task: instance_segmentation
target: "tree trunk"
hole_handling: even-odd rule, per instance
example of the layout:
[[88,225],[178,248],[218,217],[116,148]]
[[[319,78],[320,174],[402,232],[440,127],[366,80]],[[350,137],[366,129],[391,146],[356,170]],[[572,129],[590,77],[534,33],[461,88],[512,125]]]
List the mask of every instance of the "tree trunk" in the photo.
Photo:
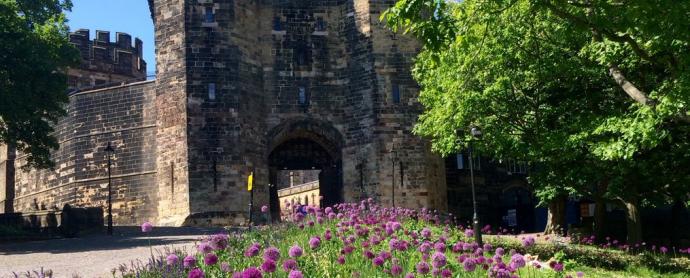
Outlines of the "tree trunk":
[[633,244],[642,242],[642,228],[640,215],[639,208],[639,202],[637,196],[633,195],[631,197],[627,198],[624,202],[626,208],[627,236],[627,244]]
[[566,220],[565,222],[566,196],[559,196],[554,199],[549,203],[548,212],[547,224],[545,229],[544,234],[555,234],[564,235]]
[[607,236],[606,223],[606,201],[603,196],[605,194],[608,183],[607,181],[602,181],[597,184],[597,189],[595,197],[594,225],[593,229],[593,233],[596,237],[596,241],[600,242]]

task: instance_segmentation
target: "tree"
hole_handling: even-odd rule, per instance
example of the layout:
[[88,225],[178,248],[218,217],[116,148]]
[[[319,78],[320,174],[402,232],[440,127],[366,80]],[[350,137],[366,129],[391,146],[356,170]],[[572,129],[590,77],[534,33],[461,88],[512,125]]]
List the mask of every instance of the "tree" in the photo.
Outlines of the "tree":
[[65,114],[63,107],[67,100],[67,90],[66,68],[78,64],[78,51],[68,42],[68,29],[63,11],[71,9],[71,2],[67,0],[1,0],[0,5],[0,90],[0,143],[12,144],[18,151],[27,154],[29,166],[43,168],[53,166],[49,152],[59,147],[58,143],[51,133],[58,119]]
[[[621,200],[628,212],[630,242],[639,242],[639,204],[656,202],[664,187],[687,188],[687,171],[671,173],[667,184],[654,179],[665,169],[664,157],[674,156],[688,163],[687,151],[680,148],[690,135],[685,120],[689,103],[687,67],[690,62],[685,15],[689,14],[687,6],[662,8],[657,5],[620,5],[606,1],[568,2],[514,0],[510,1],[466,1],[454,4],[439,0],[401,0],[381,17],[394,30],[402,29],[417,36],[424,45],[413,70],[414,76],[421,86],[420,101],[426,109],[415,129],[416,134],[431,137],[434,150],[446,154],[459,151],[454,130],[471,125],[481,126],[484,131],[483,150],[495,157],[509,157],[527,160],[535,167],[529,181],[544,204],[575,195]],[[547,231],[554,231],[562,220],[553,213]],[[651,11],[663,12],[669,17],[662,19],[640,16]],[[639,198],[641,192],[655,193]]]

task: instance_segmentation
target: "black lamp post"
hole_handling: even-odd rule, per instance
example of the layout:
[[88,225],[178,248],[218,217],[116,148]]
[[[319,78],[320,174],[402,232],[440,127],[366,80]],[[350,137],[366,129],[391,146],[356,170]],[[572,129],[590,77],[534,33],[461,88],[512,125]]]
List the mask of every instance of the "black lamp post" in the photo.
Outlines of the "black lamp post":
[[391,158],[392,172],[391,170],[392,176],[391,190],[392,198],[392,207],[395,207],[395,166],[396,162],[398,159],[398,151],[395,144],[394,143],[391,149]]
[[113,231],[112,210],[112,191],[111,168],[111,157],[115,150],[109,141],[105,151],[107,153],[108,183],[108,196],[107,201],[108,205],[107,226],[107,234],[111,236],[113,235]]
[[[482,240],[480,222],[478,214],[475,185],[474,176],[474,170],[473,147],[473,142],[481,139],[482,134],[481,130],[477,127],[471,127],[470,132],[472,139],[467,142],[469,143],[468,150],[469,158],[470,174],[471,190],[472,194],[473,212],[473,228],[476,244],[483,245]],[[459,138],[462,133],[461,129],[457,131]]]
[[475,236],[475,240],[480,246],[483,245],[481,233],[480,222],[477,212],[477,205],[475,189],[474,174],[473,156],[472,152],[473,150],[472,145],[473,141],[480,139],[482,135],[482,133],[480,129],[476,127],[472,127],[470,131],[473,138],[469,143],[469,149],[470,171],[471,185],[473,205],[473,228]]

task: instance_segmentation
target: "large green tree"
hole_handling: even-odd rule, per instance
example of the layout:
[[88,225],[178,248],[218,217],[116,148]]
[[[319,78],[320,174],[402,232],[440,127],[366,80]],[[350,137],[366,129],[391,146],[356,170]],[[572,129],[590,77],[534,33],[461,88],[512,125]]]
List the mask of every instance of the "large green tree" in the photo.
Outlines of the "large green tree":
[[[420,101],[426,108],[415,130],[419,134],[431,137],[434,150],[446,155],[464,147],[456,144],[456,130],[475,125],[484,128],[483,151],[496,157],[510,157],[530,161],[534,167],[530,180],[542,202],[562,201],[565,196],[586,195],[598,200],[611,199],[621,200],[628,211],[629,241],[640,241],[639,204],[668,200],[669,192],[687,190],[688,171],[677,167],[687,164],[688,113],[689,89],[687,16],[690,10],[685,4],[675,6],[670,3],[636,3],[620,4],[616,1],[465,1],[459,4],[438,0],[401,0],[381,17],[395,30],[402,28],[418,37],[425,44],[412,72],[422,87]],[[553,212],[547,231],[555,231],[564,219]],[[664,14],[663,18],[649,16],[650,12]],[[664,179],[657,179],[658,174],[669,174]],[[559,210],[559,205],[551,205],[550,210]],[[668,157],[679,159],[669,163]]]
[[30,167],[51,167],[50,151],[59,147],[56,139],[52,136],[53,126],[65,112],[63,107],[67,100],[67,79],[65,73],[68,66],[76,65],[78,61],[78,51],[68,42],[68,29],[63,11],[71,9],[71,0],[0,0],[0,64],[0,143],[12,144],[19,151],[27,155]]

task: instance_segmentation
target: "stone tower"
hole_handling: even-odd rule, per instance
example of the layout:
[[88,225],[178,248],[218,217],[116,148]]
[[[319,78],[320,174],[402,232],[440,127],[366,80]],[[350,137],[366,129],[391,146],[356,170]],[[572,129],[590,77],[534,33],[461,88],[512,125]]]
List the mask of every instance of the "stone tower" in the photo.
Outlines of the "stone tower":
[[156,103],[158,108],[157,137],[157,182],[159,194],[158,216],[160,224],[225,224],[244,217],[249,199],[245,180],[252,170],[255,174],[255,204],[270,204],[274,214],[278,208],[275,184],[278,169],[321,169],[323,204],[372,197],[390,205],[395,197],[396,206],[446,208],[443,160],[431,153],[428,142],[410,133],[421,108],[416,99],[418,90],[410,75],[411,58],[418,52],[418,44],[411,39],[390,33],[379,21],[379,14],[393,2],[369,0],[341,1],[295,1],[279,0],[269,1],[149,0],[156,31],[157,60]]

